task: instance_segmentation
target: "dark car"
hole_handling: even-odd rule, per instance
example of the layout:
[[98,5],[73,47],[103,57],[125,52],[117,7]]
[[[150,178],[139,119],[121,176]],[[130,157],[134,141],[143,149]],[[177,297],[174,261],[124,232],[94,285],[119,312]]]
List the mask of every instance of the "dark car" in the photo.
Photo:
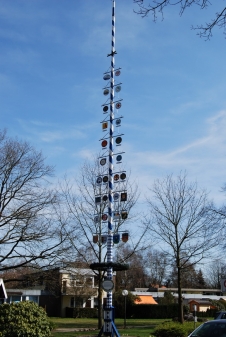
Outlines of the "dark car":
[[216,313],[214,318],[215,320],[218,319],[226,319],[226,311],[220,311]]
[[206,322],[193,331],[188,337],[226,337],[226,319],[220,319],[218,320],[214,320]]

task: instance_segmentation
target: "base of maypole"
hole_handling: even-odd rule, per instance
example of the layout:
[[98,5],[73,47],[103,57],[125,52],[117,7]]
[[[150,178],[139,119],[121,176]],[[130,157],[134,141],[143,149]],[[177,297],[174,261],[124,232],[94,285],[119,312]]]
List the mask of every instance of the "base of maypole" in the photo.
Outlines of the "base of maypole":
[[115,325],[114,320],[114,307],[110,307],[112,308],[105,308],[104,311],[104,324],[100,331],[98,335],[98,337],[101,337],[102,335],[106,336],[115,337],[113,336],[120,337],[120,335]]

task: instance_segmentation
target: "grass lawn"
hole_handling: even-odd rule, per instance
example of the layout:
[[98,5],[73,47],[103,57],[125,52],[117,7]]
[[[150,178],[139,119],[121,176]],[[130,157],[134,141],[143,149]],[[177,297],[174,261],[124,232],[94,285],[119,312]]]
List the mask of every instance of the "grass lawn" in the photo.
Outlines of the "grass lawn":
[[[99,332],[99,329],[97,329],[97,319],[81,318],[50,318],[50,321],[54,323],[55,328],[52,332],[52,337],[78,337],[83,336],[90,337],[97,336]],[[171,319],[131,319],[126,319],[126,329],[124,329],[124,319],[116,319],[115,322],[116,326],[121,337],[133,336],[136,337],[151,337],[152,333],[154,329],[157,325],[167,321],[171,321]],[[84,329],[83,331],[67,331],[63,329],[77,329],[75,328]],[[194,322],[188,322],[187,325],[190,326],[190,330],[192,331],[194,327]],[[202,323],[197,323],[196,327],[197,326]],[[56,330],[61,328],[61,331]],[[88,330],[89,329],[95,329],[93,330]],[[210,320],[213,318],[209,318]]]
[[[50,318],[50,321],[54,323],[55,327],[52,333],[52,337],[63,337],[90,336],[95,336],[99,333],[99,329],[97,329],[97,319],[79,318]],[[159,324],[167,320],[162,319],[127,319],[126,324],[126,329],[124,329],[124,319],[116,319],[115,322],[117,328],[119,332],[120,336],[124,336],[149,337],[153,331],[154,327]],[[83,328],[85,329],[94,328],[97,330],[85,331],[58,331],[55,329],[64,329],[64,328],[68,329],[69,328],[73,329],[74,328]]]

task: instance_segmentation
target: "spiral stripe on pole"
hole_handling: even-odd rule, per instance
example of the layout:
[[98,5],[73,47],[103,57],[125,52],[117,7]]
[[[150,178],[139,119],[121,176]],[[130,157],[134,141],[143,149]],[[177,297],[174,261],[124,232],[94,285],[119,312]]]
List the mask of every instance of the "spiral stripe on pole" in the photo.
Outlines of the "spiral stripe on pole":
[[[107,262],[113,262],[113,236],[112,232],[113,216],[113,137],[114,127],[113,123],[114,117],[114,102],[113,104],[114,98],[114,67],[115,59],[114,61],[115,47],[115,0],[113,0],[112,3],[112,38],[111,61],[111,77],[110,82],[111,80],[110,87],[110,122],[109,157],[109,178],[108,201],[108,229],[107,252]],[[107,295],[107,307],[112,307],[112,290]],[[112,280],[113,276],[113,272],[112,268],[107,268],[107,278]]]

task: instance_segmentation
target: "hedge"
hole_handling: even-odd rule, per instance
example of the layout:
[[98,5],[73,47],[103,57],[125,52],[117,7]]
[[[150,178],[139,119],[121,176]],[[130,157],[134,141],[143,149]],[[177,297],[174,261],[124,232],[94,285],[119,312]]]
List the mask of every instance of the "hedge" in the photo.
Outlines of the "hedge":
[[98,316],[98,310],[95,308],[78,308],[66,307],[66,317],[69,318],[97,318]]
[[[177,317],[178,315],[178,304],[161,305],[147,304],[136,304],[128,307],[127,305],[126,314],[127,318],[142,318],[140,319],[147,318],[161,318],[163,319]],[[121,314],[122,313],[117,311],[117,307],[115,308],[116,318],[121,318],[125,317]]]

